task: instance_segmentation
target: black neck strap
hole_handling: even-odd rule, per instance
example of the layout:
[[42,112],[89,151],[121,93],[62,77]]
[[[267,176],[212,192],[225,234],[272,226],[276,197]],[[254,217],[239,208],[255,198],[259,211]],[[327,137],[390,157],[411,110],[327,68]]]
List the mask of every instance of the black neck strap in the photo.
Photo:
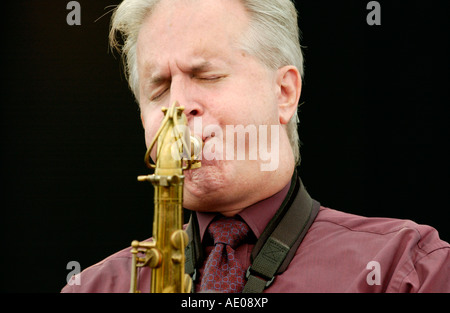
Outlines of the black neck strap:
[[[314,220],[319,210],[320,204],[309,196],[297,174],[294,170],[290,188],[286,197],[282,204],[261,235],[256,243],[251,255],[251,261],[252,265],[247,269],[247,283],[244,288],[243,292],[259,293],[269,286],[273,281],[276,275],[283,273],[287,268],[303,238]],[[197,269],[201,267],[204,259],[198,223],[196,213],[192,212],[187,231],[189,238],[189,243],[185,250],[186,256],[185,271],[192,277],[194,282],[198,278]]]

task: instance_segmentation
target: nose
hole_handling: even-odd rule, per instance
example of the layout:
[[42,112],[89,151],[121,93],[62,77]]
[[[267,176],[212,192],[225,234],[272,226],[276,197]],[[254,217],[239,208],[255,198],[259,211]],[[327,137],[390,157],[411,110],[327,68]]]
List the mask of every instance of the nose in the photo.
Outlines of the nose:
[[170,90],[170,103],[176,101],[179,105],[185,107],[184,112],[189,122],[192,118],[200,116],[204,113],[204,109],[200,102],[201,96],[196,90],[195,85],[187,75],[182,77],[173,78],[171,83]]

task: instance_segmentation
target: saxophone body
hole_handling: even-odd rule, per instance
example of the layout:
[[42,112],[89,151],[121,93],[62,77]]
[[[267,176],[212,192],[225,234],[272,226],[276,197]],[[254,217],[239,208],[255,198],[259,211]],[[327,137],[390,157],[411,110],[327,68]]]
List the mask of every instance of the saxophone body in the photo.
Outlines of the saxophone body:
[[[151,281],[150,292],[155,293],[179,293],[192,292],[192,281],[189,275],[185,274],[185,248],[188,242],[188,237],[183,228],[183,198],[184,170],[200,167],[200,162],[196,159],[201,152],[201,139],[189,135],[186,117],[183,112],[183,107],[178,107],[175,102],[169,109],[162,108],[165,115],[160,127],[152,143],[149,147],[145,156],[145,162],[147,166],[154,169],[154,174],[137,177],[139,181],[150,181],[154,187],[154,204],[153,241],[145,242],[133,241],[131,245],[132,261],[130,292],[134,293],[139,292],[137,287],[139,267],[151,267]],[[157,142],[156,165],[150,163],[150,153]]]

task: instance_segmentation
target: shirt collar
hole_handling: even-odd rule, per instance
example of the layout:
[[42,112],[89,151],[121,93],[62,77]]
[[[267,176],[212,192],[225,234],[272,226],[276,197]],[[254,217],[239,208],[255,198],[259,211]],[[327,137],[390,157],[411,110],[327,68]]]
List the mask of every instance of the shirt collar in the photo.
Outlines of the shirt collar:
[[[247,224],[253,232],[257,239],[264,230],[264,229],[280,207],[288,192],[291,184],[290,181],[283,189],[270,197],[260,201],[246,208],[238,214]],[[200,236],[202,241],[207,228],[212,220],[218,215],[218,213],[204,212],[196,212],[199,226]]]

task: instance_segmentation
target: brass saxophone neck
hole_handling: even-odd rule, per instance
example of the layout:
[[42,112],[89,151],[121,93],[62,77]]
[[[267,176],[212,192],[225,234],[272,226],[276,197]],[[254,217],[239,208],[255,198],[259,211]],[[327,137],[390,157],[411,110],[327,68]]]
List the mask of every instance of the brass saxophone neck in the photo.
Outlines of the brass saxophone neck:
[[[139,176],[138,181],[150,181],[154,187],[154,207],[153,242],[132,241],[132,264],[130,288],[130,292],[138,292],[137,281],[137,268],[142,267],[150,267],[152,270],[150,292],[190,292],[192,285],[192,281],[189,275],[185,274],[184,264],[185,260],[185,248],[188,242],[188,237],[183,228],[183,210],[182,206],[183,200],[184,170],[201,167],[200,158],[203,143],[200,137],[190,136],[186,117],[183,112],[184,108],[179,106],[175,101],[170,108],[161,108],[165,115],[160,126],[145,155],[144,161],[148,167],[155,170],[155,174]],[[156,161],[154,165],[150,162],[150,155],[156,143]]]

